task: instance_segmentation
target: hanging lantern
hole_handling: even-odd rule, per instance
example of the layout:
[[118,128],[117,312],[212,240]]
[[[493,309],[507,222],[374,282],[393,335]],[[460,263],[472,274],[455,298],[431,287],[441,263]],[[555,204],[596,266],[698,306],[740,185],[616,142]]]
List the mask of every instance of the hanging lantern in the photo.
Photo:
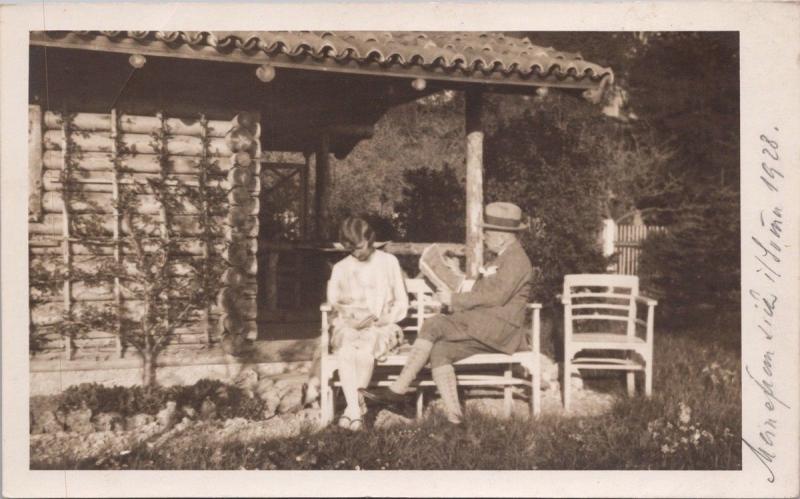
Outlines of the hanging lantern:
[[270,82],[274,79],[276,74],[275,69],[272,65],[268,64],[262,64],[256,71],[256,75],[259,79],[261,81],[266,83]]
[[145,65],[146,61],[145,55],[137,54],[132,54],[129,58],[128,63],[133,67],[137,69],[141,68]]
[[421,78],[415,78],[411,83],[411,85],[415,90],[420,91],[424,90],[426,87],[426,80]]

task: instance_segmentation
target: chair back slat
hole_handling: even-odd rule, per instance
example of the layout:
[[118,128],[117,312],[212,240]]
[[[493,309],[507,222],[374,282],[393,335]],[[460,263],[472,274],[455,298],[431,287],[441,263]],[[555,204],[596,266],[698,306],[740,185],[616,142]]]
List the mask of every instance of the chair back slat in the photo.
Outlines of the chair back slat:
[[[608,290],[624,289],[629,291],[624,294],[638,295],[639,291],[639,281],[637,276],[606,274],[569,274],[564,277],[564,283],[563,296],[567,296],[571,294],[573,288],[604,288]],[[606,293],[613,293],[613,291],[603,291]]]
[[638,276],[602,274],[571,274],[565,276],[563,294],[565,306],[565,336],[569,337],[574,332],[584,332],[585,326],[600,321],[608,321],[626,324],[620,327],[600,326],[607,333],[615,331],[620,334],[635,335],[636,303],[635,298],[639,290]]
[[631,319],[626,315],[601,314],[572,314],[571,318],[574,321],[584,321],[597,320],[614,321],[627,322]]

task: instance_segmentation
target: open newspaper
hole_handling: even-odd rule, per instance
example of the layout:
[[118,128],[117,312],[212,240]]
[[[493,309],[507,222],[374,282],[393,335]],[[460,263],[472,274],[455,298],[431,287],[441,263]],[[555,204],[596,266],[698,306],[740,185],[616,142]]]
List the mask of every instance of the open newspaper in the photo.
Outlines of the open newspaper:
[[425,249],[420,256],[419,267],[421,271],[433,284],[439,290],[447,290],[451,292],[457,292],[461,290],[465,280],[465,274],[456,271],[448,265],[445,259],[445,254],[441,247],[436,244],[432,244]]

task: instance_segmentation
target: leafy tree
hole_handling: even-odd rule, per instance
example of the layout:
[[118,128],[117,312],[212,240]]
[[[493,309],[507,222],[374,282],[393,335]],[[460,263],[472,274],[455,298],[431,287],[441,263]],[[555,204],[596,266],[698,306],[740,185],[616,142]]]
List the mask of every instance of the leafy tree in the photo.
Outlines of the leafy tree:
[[536,300],[551,301],[562,285],[564,274],[571,273],[603,271],[604,262],[596,242],[602,216],[604,162],[588,144],[574,138],[585,132],[589,124],[577,113],[554,108],[533,112],[502,122],[486,140],[486,201],[503,200],[517,203],[531,218],[531,230],[521,233],[522,241],[533,263],[542,273],[541,285],[536,290]]
[[698,314],[721,308],[736,309],[739,303],[740,277],[740,248],[739,239],[740,223],[738,213],[738,192],[729,188],[710,192],[702,202],[693,203],[680,212],[676,222],[669,227],[669,231],[649,237],[644,244],[640,264],[640,272],[644,286],[657,293],[661,299],[660,310],[665,317],[678,321],[695,319]]
[[432,242],[462,242],[465,236],[464,213],[465,209],[464,188],[451,166],[445,165],[440,171],[425,167],[404,172],[403,199],[397,206],[399,229],[407,241]]

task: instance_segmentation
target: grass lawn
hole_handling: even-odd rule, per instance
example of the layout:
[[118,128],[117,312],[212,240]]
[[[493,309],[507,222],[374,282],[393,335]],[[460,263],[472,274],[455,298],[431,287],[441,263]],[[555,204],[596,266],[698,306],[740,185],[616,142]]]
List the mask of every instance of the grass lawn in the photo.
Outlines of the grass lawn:
[[[407,425],[352,433],[334,427],[316,432],[311,426],[292,438],[243,440],[232,438],[221,445],[204,438],[203,434],[178,435],[157,447],[142,445],[123,456],[101,461],[50,463],[49,468],[206,469],[608,469],[741,469],[741,394],[739,326],[736,321],[729,325],[660,332],[656,335],[654,393],[652,399],[621,397],[609,413],[591,417],[567,417],[557,414],[547,414],[534,420],[519,418],[505,420],[471,412],[467,428],[450,428],[437,416]],[[620,394],[624,383],[620,377]]]

